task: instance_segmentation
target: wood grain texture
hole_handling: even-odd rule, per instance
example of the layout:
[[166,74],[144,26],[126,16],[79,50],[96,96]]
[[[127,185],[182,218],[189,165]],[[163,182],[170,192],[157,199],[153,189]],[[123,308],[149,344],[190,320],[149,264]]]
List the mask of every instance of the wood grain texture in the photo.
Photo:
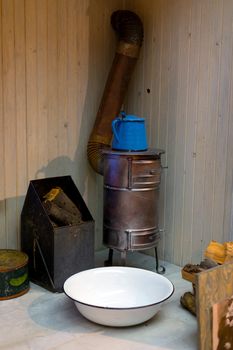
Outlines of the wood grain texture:
[[199,332],[199,350],[212,350],[212,306],[216,303],[222,301],[227,298],[233,295],[233,263],[227,263],[201,273],[196,275],[196,293],[197,313]]
[[96,248],[102,248],[102,178],[93,172],[87,161],[86,152],[87,141],[94,122],[115,51],[117,38],[110,24],[111,13],[115,10],[125,8],[136,12],[143,19],[145,35],[142,48],[123,107],[129,112],[146,118],[149,146],[166,150],[162,160],[163,165],[169,167],[163,171],[160,198],[160,228],[164,230],[159,248],[160,257],[180,265],[190,262],[199,263],[206,246],[211,239],[222,241],[233,240],[233,170],[233,105],[232,90],[233,34],[232,30],[233,12],[233,2],[226,0],[187,1],[183,0],[75,0],[0,0],[0,219],[0,247],[19,247],[19,219],[28,184],[31,179],[71,174],[96,221]]
[[[0,233],[0,248],[6,247],[7,243],[7,237],[5,227],[6,227],[5,222],[6,218],[5,197],[5,171],[4,166],[1,166],[0,167],[0,176],[1,180],[0,191],[0,228],[1,226]],[[1,62],[0,67],[0,160],[2,164],[3,165],[5,156],[4,153],[4,109],[3,100],[4,102],[3,95],[4,86],[3,71],[3,66]],[[1,54],[3,52],[2,35],[2,25],[0,25],[0,50]],[[2,0],[0,0],[0,15],[2,19]]]
[[14,36],[14,4],[13,0],[7,1],[2,1],[2,45],[3,53],[2,57],[3,83],[3,109],[4,121],[3,126],[4,138],[4,161],[5,185],[5,226],[6,244],[14,248],[17,246],[17,204],[16,193],[17,189],[16,182],[17,163],[16,158],[17,141],[16,124],[16,101],[15,72],[15,59]]
[[[232,161],[228,153],[233,151],[232,135],[232,104],[231,100],[232,90],[232,32],[230,23],[233,19],[233,2],[221,0],[191,1],[156,1],[152,6],[150,1],[135,1],[130,9],[135,10],[154,25],[147,23],[144,44],[149,55],[153,55],[153,60],[149,57],[142,57],[143,72],[151,72],[137,76],[132,82],[140,87],[153,85],[153,94],[158,95],[150,101],[144,88],[139,98],[134,88],[128,93],[128,108],[136,114],[142,113],[141,105],[146,112],[146,121],[149,125],[149,143],[155,147],[165,149],[164,162],[169,168],[164,171],[161,187],[161,212],[164,231],[160,253],[164,259],[182,265],[190,262],[199,263],[203,256],[203,252],[211,239],[215,239],[221,242],[233,239],[232,222]],[[159,37],[157,46],[150,39]],[[145,66],[151,62],[154,68]],[[151,109],[147,106],[151,103]]]
[[[113,11],[123,6],[123,0],[103,0],[98,2],[79,0],[0,0],[0,7],[0,165],[0,248],[19,248],[20,215],[29,181],[38,178],[71,174],[78,186],[93,214],[101,227],[101,217],[99,213],[102,202],[97,203],[96,196],[102,189],[101,181],[97,175],[93,173],[88,164],[86,154],[87,142],[97,110],[104,82],[113,56],[116,40],[110,24],[110,16]],[[97,248],[102,246],[102,233],[100,228],[96,240]]]
[[[16,150],[17,154],[16,161],[16,186],[17,210],[16,214],[17,220],[17,228],[16,226],[17,236],[16,247],[19,247],[20,237],[20,212],[23,204],[25,189],[27,186],[27,128],[25,127],[26,123],[26,78],[25,53],[26,55],[25,46],[25,15],[24,2],[21,0],[17,0],[14,2],[15,6],[14,16],[15,28],[16,28],[14,41],[15,47],[15,77],[16,99],[15,101],[16,105],[16,139],[17,145]],[[15,238],[15,229],[12,234]]]

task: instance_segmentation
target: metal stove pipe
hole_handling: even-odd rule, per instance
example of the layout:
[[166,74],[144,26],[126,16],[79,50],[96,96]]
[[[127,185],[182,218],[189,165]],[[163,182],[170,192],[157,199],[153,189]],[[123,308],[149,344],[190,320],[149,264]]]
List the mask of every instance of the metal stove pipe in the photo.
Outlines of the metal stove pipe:
[[119,39],[111,69],[108,76],[103,95],[97,114],[94,126],[90,136],[87,149],[88,159],[91,165],[96,172],[103,175],[103,161],[102,150],[110,148],[112,137],[112,133],[111,124],[113,119],[119,114],[131,76],[139,54],[143,39],[143,25],[139,17],[133,12],[125,10],[118,10],[113,13],[111,17],[111,25],[118,35]]

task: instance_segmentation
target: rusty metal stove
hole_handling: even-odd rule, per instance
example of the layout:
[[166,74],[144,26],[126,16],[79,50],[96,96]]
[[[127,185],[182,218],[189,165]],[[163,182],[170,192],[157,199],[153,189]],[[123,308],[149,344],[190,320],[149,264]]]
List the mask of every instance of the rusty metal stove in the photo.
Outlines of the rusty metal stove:
[[157,248],[160,238],[160,230],[158,224],[158,212],[159,192],[161,173],[161,154],[165,152],[161,150],[150,149],[142,152],[126,152],[107,150],[103,150],[104,162],[104,198],[103,231],[103,244],[109,248],[109,257],[105,264],[112,265],[113,249],[121,252],[121,258],[122,264],[125,264],[127,251],[134,251],[155,248],[156,271],[162,274],[165,270],[164,266],[159,266]]

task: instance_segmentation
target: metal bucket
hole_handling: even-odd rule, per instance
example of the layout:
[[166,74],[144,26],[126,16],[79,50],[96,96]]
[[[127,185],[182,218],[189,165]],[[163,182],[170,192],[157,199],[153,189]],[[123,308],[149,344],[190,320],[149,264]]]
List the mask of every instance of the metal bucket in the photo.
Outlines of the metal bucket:
[[13,298],[18,297],[26,293],[29,289],[28,266],[28,256],[24,253],[16,250],[6,249],[2,249],[0,252],[0,300],[4,300]]

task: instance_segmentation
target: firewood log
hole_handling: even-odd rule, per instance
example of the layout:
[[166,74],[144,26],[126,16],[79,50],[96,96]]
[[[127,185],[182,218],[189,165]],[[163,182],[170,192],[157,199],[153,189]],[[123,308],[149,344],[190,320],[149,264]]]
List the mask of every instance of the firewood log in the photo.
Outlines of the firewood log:
[[59,186],[50,190],[44,197],[43,205],[45,209],[51,220],[60,226],[63,225],[79,225],[82,221],[82,217],[80,212],[76,205],[73,202],[64,192]]
[[49,201],[44,201],[46,202],[43,202],[44,207],[48,215],[52,220],[54,222],[58,225],[60,226],[63,225],[77,225],[81,223],[82,221],[80,217],[81,216],[74,215],[66,210],[60,207],[54,203]]
[[192,313],[192,314],[196,316],[196,308],[195,295],[193,293],[189,292],[185,292],[183,296],[181,296],[180,301],[181,305],[186,309]]

